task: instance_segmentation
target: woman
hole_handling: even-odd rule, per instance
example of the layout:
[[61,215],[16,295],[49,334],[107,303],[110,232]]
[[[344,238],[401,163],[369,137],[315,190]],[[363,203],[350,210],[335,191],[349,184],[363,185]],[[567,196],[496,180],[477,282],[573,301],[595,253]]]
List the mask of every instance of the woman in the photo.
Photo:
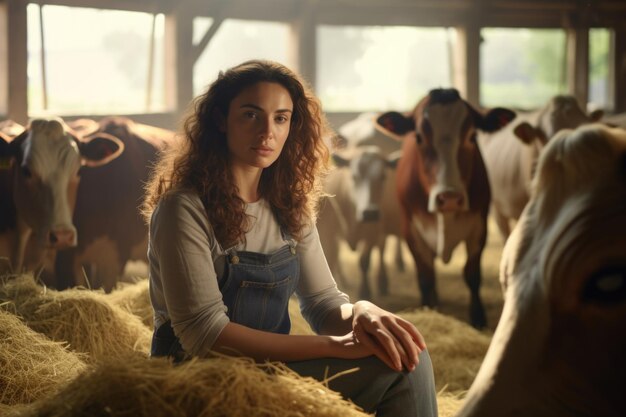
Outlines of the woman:
[[[280,64],[266,61],[249,61],[221,73],[205,94],[195,99],[193,111],[184,124],[184,144],[171,148],[162,158],[147,189],[143,213],[150,218],[150,293],[155,315],[152,355],[183,359],[188,356],[206,357],[213,351],[247,356],[259,361],[282,361],[300,374],[323,380],[325,372],[332,374],[359,366],[360,371],[332,380],[330,386],[369,412],[392,416],[432,416],[437,414],[431,363],[422,336],[412,324],[364,300],[351,305],[347,296],[338,290],[322,252],[315,224],[315,206],[321,193],[321,179],[328,167],[328,150],[322,139],[328,132],[319,102],[296,74]],[[288,299],[296,291],[303,315],[318,335],[289,335]]]

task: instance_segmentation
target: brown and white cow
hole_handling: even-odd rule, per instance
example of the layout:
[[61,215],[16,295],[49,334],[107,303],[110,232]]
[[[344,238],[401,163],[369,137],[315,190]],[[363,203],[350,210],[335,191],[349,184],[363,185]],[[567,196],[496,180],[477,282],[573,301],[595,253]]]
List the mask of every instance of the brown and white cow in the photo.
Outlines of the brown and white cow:
[[46,252],[75,246],[77,242],[77,232],[72,220],[72,212],[80,179],[78,173],[81,166],[93,168],[106,165],[119,156],[124,149],[124,143],[107,134],[97,134],[83,139],[78,137],[59,119],[36,119],[20,134],[13,138],[8,135],[0,141],[0,256],[9,258],[14,272],[20,272],[25,269],[37,269],[42,265]]
[[531,198],[505,246],[501,262],[500,277],[504,292],[504,308],[486,357],[457,417],[501,417],[626,416],[625,374],[626,367],[626,130],[592,124],[559,133],[548,143],[539,160]]
[[518,113],[516,119],[505,128],[492,135],[478,138],[492,188],[493,209],[492,214],[504,240],[509,236],[511,220],[517,220],[530,197],[530,186],[540,152],[551,137],[562,129],[572,129],[584,124],[591,123],[600,119],[603,113],[596,111],[588,115],[579,105],[575,97],[559,95],[552,98],[542,109],[532,112]]
[[[108,164],[81,174],[81,186],[77,195],[73,221],[79,233],[78,244],[74,247],[58,252],[55,264],[55,276],[63,281],[59,285],[63,288],[78,284],[102,287],[107,291],[111,290],[122,275],[126,263],[130,260],[139,260],[147,262],[147,227],[139,211],[144,192],[144,186],[159,152],[164,149],[174,136],[172,131],[138,123],[124,117],[106,117],[97,122],[86,120],[79,120],[72,123],[77,130],[93,134],[107,134],[117,137],[124,144],[125,150],[120,157]],[[89,282],[83,280],[85,274]]]
[[438,300],[435,282],[434,259],[439,256],[445,264],[450,261],[453,250],[459,243],[464,242],[467,250],[467,262],[464,268],[464,278],[471,292],[470,309],[470,323],[479,328],[486,326],[486,318],[479,292],[481,280],[481,256],[486,242],[487,230],[487,218],[490,202],[490,190],[487,175],[476,140],[477,130],[492,132],[504,126],[514,118],[514,112],[499,107],[482,114],[462,99],[456,89],[434,89],[420,101],[410,115],[406,116],[396,112],[385,113],[378,118],[380,128],[403,138],[402,156],[397,169],[397,191],[402,213],[402,232],[416,263],[418,284],[421,292],[423,305],[437,307]]
[[373,146],[353,147],[332,154],[336,166],[326,179],[324,190],[328,195],[322,202],[317,224],[321,243],[331,270],[340,283],[345,283],[338,256],[340,241],[346,241],[353,250],[359,250],[359,265],[361,273],[360,298],[371,299],[369,279],[370,258],[373,250],[378,249],[381,255],[378,282],[378,292],[383,295],[388,294],[388,278],[382,255],[386,246],[386,237],[390,234],[399,235],[399,210],[394,191],[395,179],[395,170],[399,157],[398,153],[387,156],[383,155],[378,147]]

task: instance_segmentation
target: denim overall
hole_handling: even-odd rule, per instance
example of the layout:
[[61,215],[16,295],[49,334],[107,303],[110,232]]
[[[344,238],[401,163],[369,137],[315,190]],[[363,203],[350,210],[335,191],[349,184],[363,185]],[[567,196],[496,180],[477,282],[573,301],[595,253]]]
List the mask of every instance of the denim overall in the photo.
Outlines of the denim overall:
[[[289,299],[296,289],[299,277],[299,263],[296,251],[296,241],[282,234],[287,244],[271,254],[266,254],[244,251],[236,251],[234,247],[225,251],[226,260],[224,274],[225,278],[219,279],[219,287],[230,321],[255,329],[276,333],[288,334],[291,326],[288,310]],[[186,355],[172,329],[171,322],[167,321],[157,329],[153,336],[152,343],[151,356],[170,356],[177,362],[185,359]]]

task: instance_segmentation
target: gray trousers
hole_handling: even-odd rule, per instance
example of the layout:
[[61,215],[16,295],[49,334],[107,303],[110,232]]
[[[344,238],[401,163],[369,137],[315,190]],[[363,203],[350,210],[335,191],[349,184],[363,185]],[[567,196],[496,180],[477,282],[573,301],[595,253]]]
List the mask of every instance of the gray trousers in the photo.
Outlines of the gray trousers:
[[414,371],[395,371],[374,356],[353,360],[329,358],[292,362],[285,364],[301,376],[308,376],[323,381],[327,367],[327,376],[331,377],[340,372],[359,367],[359,371],[340,376],[328,383],[329,387],[362,408],[368,413],[374,413],[378,417],[437,417],[438,411],[432,364],[428,352],[424,350],[419,357],[419,364]]

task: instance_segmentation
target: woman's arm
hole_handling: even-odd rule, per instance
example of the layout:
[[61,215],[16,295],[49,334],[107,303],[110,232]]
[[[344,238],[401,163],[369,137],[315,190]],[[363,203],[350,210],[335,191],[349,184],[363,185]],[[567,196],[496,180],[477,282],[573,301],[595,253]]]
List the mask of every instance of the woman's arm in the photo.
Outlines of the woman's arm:
[[340,336],[318,335],[292,335],[280,334],[257,330],[230,321],[223,329],[213,346],[213,350],[219,352],[230,355],[235,354],[250,357],[258,361],[270,360],[275,361],[296,361],[328,357],[350,359],[365,357],[373,354],[371,350],[357,340],[351,332]]

